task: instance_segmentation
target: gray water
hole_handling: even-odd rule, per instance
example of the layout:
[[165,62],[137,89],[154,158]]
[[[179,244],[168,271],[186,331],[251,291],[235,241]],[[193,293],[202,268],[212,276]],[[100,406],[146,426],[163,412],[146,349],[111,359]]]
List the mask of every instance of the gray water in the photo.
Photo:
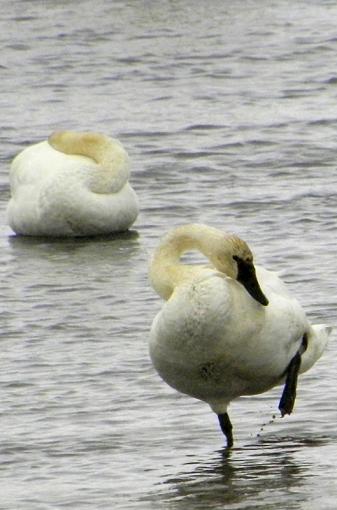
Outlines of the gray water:
[[[203,509],[336,509],[337,464],[335,332],[321,361],[300,379],[295,414],[282,420],[276,411],[281,388],[259,396],[241,399],[231,405],[231,416],[235,429],[235,448],[228,454],[215,417],[206,405],[174,392],[159,379],[150,363],[147,346],[150,324],[162,304],[147,282],[148,259],[162,234],[175,225],[192,221],[202,222],[237,233],[251,245],[258,263],[279,271],[305,308],[311,320],[336,325],[337,308],[335,286],[336,269],[337,103],[337,6],[335,1],[199,0],[67,0],[13,0],[2,4],[0,20],[0,80],[1,141],[0,208],[1,340],[0,363],[0,510]],[[132,159],[132,183],[139,196],[142,212],[130,233],[112,238],[57,241],[17,238],[6,225],[5,209],[9,194],[8,171],[11,158],[26,145],[45,139],[54,129],[97,130],[121,139]]]

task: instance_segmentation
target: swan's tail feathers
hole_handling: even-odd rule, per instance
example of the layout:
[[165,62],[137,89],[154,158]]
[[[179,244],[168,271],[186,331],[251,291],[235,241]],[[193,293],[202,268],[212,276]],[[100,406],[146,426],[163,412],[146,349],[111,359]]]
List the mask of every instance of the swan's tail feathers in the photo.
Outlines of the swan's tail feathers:
[[330,326],[322,324],[312,325],[307,335],[308,342],[307,347],[305,351],[301,356],[302,360],[300,371],[300,373],[303,373],[310,369],[322,355],[326,347],[331,333],[333,328]]

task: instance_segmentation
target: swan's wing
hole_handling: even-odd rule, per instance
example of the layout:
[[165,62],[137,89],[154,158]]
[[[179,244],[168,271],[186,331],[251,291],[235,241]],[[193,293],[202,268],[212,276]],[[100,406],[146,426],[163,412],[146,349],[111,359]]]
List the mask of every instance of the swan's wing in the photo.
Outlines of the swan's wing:
[[256,275],[262,289],[266,294],[268,298],[268,294],[272,293],[289,298],[293,299],[286,285],[279,276],[280,273],[267,270],[261,266],[256,266]]

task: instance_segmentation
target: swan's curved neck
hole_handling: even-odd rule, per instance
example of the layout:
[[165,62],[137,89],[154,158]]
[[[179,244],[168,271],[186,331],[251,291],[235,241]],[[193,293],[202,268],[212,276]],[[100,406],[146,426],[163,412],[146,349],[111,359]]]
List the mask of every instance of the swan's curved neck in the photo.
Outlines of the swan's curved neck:
[[90,187],[93,192],[100,193],[109,193],[119,191],[125,184],[129,177],[129,162],[128,155],[119,141],[98,133],[85,132],[83,133],[68,131],[57,131],[48,138],[49,143],[54,149],[69,155],[81,155],[93,159],[97,164],[97,169],[90,183]]
[[185,264],[181,263],[180,259],[184,252],[193,250],[197,250],[204,254],[212,264],[213,267],[227,274],[232,277],[236,276],[233,267],[234,265],[229,257],[228,264],[225,271],[223,262],[220,269],[216,256],[217,254],[216,245],[220,242],[225,246],[225,235],[217,229],[203,225],[195,224],[191,224],[176,228],[166,236],[154,254],[150,269],[150,279],[154,288],[163,299],[168,299],[171,295],[176,285],[187,281],[205,266],[198,266]]

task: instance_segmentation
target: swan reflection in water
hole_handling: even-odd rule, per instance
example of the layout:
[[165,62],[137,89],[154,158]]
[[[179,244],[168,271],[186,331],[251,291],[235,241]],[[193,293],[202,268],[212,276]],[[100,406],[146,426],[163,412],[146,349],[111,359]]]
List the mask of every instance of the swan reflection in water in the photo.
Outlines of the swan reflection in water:
[[301,450],[311,448],[319,453],[327,443],[326,438],[308,438],[300,439],[293,437],[285,437],[274,436],[259,440],[258,444],[233,449],[223,448],[215,453],[209,460],[192,459],[184,465],[184,470],[175,477],[168,477],[163,484],[166,489],[156,496],[158,504],[163,501],[168,509],[174,508],[178,510],[216,508],[227,508],[238,510],[245,510],[259,508],[271,510],[298,508],[299,502],[304,503],[311,498],[310,487],[315,471],[315,461],[303,463],[301,459]]

